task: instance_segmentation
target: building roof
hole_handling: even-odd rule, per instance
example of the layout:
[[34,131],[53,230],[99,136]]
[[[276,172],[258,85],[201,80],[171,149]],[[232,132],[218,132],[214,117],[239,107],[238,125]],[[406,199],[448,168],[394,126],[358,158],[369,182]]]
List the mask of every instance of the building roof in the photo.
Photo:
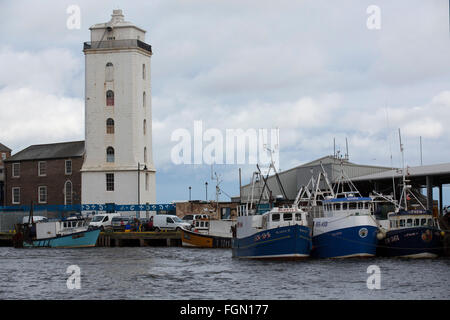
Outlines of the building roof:
[[11,150],[11,149],[1,143],[0,144],[0,151],[6,152],[10,152]]
[[[406,177],[418,177],[438,175],[450,175],[450,163],[441,163],[443,164],[428,165],[424,166],[410,167],[405,168],[406,172]],[[402,169],[395,169],[378,173],[362,176],[356,178],[352,178],[353,181],[376,180],[398,178],[402,177]]]
[[124,16],[122,10],[118,9],[117,10],[113,10],[113,14],[111,16],[111,20],[108,22],[95,24],[89,28],[90,30],[97,29],[104,29],[110,27],[116,28],[131,27],[135,28],[145,33],[146,31],[143,29],[136,26],[132,23],[127,21],[124,21]]
[[47,144],[35,145],[30,146],[23,150],[15,154],[11,157],[5,160],[5,162],[19,161],[34,160],[53,159],[75,157],[79,157],[83,156],[84,152],[84,141],[76,141],[72,142],[67,142]]

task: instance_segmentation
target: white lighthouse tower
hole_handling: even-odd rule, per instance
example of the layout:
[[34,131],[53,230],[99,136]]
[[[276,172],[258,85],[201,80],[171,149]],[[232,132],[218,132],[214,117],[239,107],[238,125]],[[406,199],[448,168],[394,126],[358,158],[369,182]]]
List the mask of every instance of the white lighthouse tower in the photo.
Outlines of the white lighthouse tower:
[[91,29],[91,41],[84,44],[85,62],[85,157],[82,169],[82,204],[152,204],[156,202],[155,175],[152,153],[152,119],[150,65],[152,53],[151,46],[145,43],[145,31],[129,22],[125,21],[121,10],[114,10],[110,22],[93,25]]

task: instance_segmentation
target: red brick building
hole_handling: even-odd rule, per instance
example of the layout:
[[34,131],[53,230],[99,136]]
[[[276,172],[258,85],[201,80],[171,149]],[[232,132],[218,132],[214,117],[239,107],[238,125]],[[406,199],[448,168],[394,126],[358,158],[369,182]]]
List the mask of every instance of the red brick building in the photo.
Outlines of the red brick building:
[[0,143],[0,206],[4,205],[4,196],[5,188],[4,190],[5,182],[5,175],[4,160],[5,160],[11,156],[11,149]]
[[62,205],[81,204],[81,175],[80,170],[83,162],[84,150],[84,141],[69,142],[37,145],[33,145],[15,154],[4,161],[6,170],[5,179],[5,205],[9,206],[22,205],[30,205],[31,202],[36,205]]

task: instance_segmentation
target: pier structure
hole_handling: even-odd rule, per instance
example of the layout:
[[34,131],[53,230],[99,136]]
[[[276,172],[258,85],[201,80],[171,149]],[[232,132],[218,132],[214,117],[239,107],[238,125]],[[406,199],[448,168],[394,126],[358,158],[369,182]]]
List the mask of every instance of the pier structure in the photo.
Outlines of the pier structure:
[[[181,246],[181,232],[173,231],[162,231],[158,232],[101,232],[97,241],[96,247],[144,247],[161,246],[170,247]],[[0,232],[0,247],[2,246],[13,247],[13,239],[15,234],[12,232]]]

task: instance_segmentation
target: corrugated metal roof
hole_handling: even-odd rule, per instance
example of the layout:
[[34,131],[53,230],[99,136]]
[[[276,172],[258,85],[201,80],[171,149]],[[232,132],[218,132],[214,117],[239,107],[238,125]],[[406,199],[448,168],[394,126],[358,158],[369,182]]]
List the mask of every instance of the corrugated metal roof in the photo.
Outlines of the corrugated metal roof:
[[30,146],[23,150],[15,154],[11,157],[5,160],[5,162],[19,161],[30,160],[53,159],[61,158],[78,157],[83,156],[84,152],[84,141],[76,141],[72,142],[68,142],[48,144],[34,145]]
[[0,144],[0,151],[4,151],[9,152],[11,151],[11,149],[1,143]]
[[[450,163],[444,163],[442,164],[428,165],[424,166],[410,167],[405,168],[407,177],[422,176],[442,175],[446,174],[450,174]],[[402,177],[402,169],[393,169],[395,170],[390,170],[383,172],[362,176],[351,179],[354,181],[375,180],[382,179],[388,179],[393,177],[398,178]]]

